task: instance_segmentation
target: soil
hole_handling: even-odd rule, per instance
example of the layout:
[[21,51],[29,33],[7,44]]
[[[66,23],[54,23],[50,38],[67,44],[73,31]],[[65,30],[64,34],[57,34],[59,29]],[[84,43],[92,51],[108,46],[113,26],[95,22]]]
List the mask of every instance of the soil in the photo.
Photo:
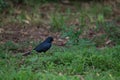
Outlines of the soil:
[[3,43],[9,41],[13,41],[17,43],[27,41],[38,41],[36,42],[41,41],[43,40],[49,36],[51,36],[55,39],[54,40],[53,44],[59,45],[61,46],[66,44],[67,39],[64,39],[60,38],[60,33],[58,32],[53,32],[48,28],[38,25],[29,25],[23,26],[20,24],[10,24],[5,26],[1,28],[0,29],[0,42]]
[[[17,43],[27,41],[38,41],[43,40],[47,37],[50,36],[54,37],[54,41],[53,43],[57,45],[64,46],[68,40],[70,38],[68,37],[67,37],[63,39],[59,36],[61,35],[60,32],[55,32],[50,30],[50,26],[47,24],[26,24],[12,23],[8,23],[4,25],[5,26],[0,27],[0,43],[3,43],[7,41],[13,41]],[[48,11],[55,11],[56,7],[55,9],[56,5],[52,3],[49,4],[45,4],[42,6],[41,7],[39,10],[43,13],[43,16],[44,20],[47,20],[49,17],[48,13],[51,13]],[[64,13],[64,12],[68,7],[71,8],[72,12],[77,12],[77,10],[72,5],[60,4],[59,3],[60,8],[60,12]],[[117,16],[119,14],[118,12],[120,11],[118,10],[116,10],[117,12],[114,14],[118,13]],[[19,14],[20,13],[16,14],[19,15]],[[118,23],[119,25],[119,20]],[[76,24],[75,22],[74,24]]]

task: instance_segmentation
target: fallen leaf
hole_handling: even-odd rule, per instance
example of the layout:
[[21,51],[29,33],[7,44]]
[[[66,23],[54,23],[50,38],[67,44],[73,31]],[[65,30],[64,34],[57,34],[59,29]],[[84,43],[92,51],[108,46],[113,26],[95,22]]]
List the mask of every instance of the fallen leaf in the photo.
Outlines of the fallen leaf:
[[30,21],[26,20],[23,20],[23,22],[27,23],[25,24],[30,24]]
[[111,43],[111,40],[108,40],[108,42],[107,40],[105,44],[107,44]]
[[4,31],[4,29],[2,28],[0,28],[0,33],[3,33]]

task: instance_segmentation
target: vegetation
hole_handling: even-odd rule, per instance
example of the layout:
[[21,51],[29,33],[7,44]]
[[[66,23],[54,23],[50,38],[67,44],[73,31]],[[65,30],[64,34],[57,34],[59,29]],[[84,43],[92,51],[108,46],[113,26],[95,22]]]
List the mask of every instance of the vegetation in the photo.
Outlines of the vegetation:
[[[13,47],[17,49],[22,45],[9,42],[12,46],[11,47],[8,43],[0,46],[0,66],[1,64],[0,71],[0,79],[3,80],[14,80],[12,79],[19,80],[24,80],[28,79],[33,80],[43,79],[44,80],[48,79],[53,80],[51,79],[68,80],[66,79],[74,80],[78,80],[83,78],[85,80],[102,80],[100,79],[107,80],[119,80],[120,76],[119,72],[120,70],[119,59],[120,61],[120,53],[119,55],[120,46],[116,46],[112,48],[108,48],[102,49],[101,50],[91,46],[90,48],[86,47],[76,46],[74,46],[70,48],[69,49],[65,47],[63,48],[55,46],[52,47],[51,51],[47,52],[48,53],[35,54],[35,52],[32,53],[34,54],[26,57],[22,57],[20,53],[15,55],[13,55]],[[8,46],[8,48],[4,48],[4,46]],[[18,45],[16,48],[15,45]]]
[[[68,0],[67,3],[61,0],[22,0],[0,0],[0,58],[0,80],[57,80],[55,79],[62,80],[120,80],[120,53],[119,55],[120,47],[120,27],[119,4],[120,4],[118,0],[116,0],[111,3],[111,0],[105,1],[107,0],[82,0],[78,1]],[[45,38],[50,35],[53,36],[55,40],[51,49],[47,53],[43,53],[37,54],[33,50],[33,54],[23,58],[22,54],[27,51],[30,50],[38,44],[40,40]],[[60,44],[62,46],[57,46]]]

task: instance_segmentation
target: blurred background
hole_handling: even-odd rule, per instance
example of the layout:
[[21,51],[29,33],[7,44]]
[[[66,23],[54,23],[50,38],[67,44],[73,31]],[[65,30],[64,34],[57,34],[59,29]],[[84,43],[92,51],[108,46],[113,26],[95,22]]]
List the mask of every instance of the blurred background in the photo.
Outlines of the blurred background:
[[23,0],[0,0],[0,27],[1,43],[9,40],[17,42],[24,41],[38,41],[47,37],[47,36],[51,36],[55,37],[55,39],[54,43],[58,45],[65,45],[66,43],[71,44],[79,44],[80,40],[85,40],[93,42],[97,47],[107,46],[111,46],[116,44],[120,44],[120,27],[119,29],[120,23],[120,1],[118,0],[113,0],[115,1],[109,0],[51,0]]
[[[0,72],[0,80],[41,80],[39,79],[46,80],[57,80],[55,79],[62,80],[116,80],[120,80],[120,45],[120,0],[0,0],[0,67],[1,65]],[[35,46],[45,39],[48,35],[54,37],[53,47],[46,54],[34,55],[26,57],[26,58],[21,56],[24,52],[32,50]]]

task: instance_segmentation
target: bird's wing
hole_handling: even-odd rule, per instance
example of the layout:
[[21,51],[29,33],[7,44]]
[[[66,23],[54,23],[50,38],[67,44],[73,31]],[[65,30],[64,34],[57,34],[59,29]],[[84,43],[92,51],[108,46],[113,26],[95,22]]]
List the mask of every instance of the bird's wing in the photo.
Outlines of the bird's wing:
[[43,45],[45,43],[41,43],[35,47],[34,50],[35,50]]
[[48,50],[51,46],[51,43],[45,43],[42,48],[43,52],[44,51]]
[[49,43],[43,43],[39,44],[36,48],[33,49],[39,52],[43,52],[42,51],[44,52],[48,50],[51,46],[51,44]]

